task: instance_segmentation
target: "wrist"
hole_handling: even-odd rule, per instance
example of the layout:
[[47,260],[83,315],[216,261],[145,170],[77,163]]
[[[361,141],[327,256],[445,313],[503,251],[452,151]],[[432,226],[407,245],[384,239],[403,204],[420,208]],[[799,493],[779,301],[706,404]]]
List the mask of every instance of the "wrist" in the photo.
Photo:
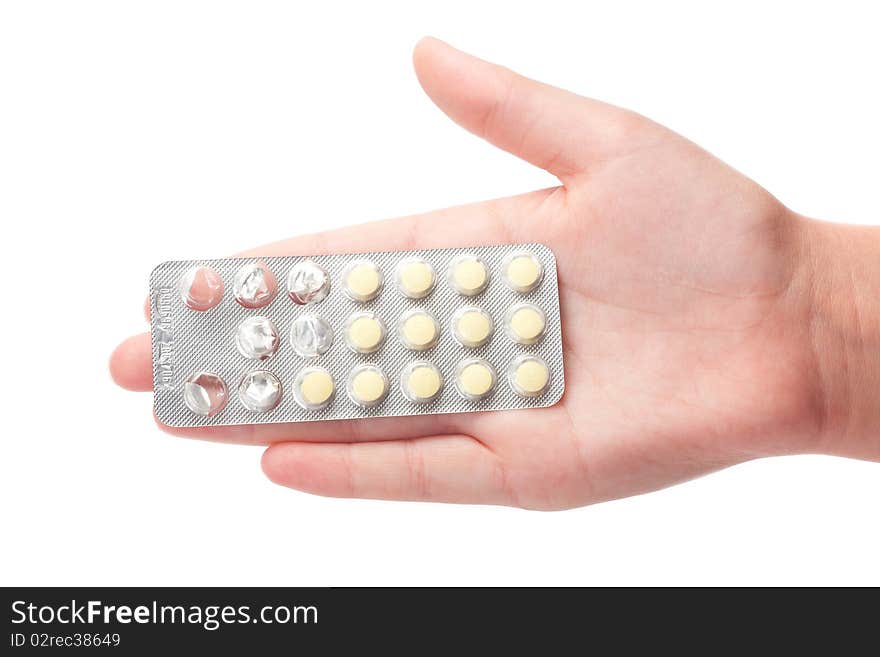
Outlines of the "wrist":
[[880,316],[880,228],[826,223],[799,217],[802,235],[797,285],[807,304],[806,340],[814,367],[813,378],[815,385],[813,400],[816,412],[817,439],[803,450],[867,459],[880,460]]

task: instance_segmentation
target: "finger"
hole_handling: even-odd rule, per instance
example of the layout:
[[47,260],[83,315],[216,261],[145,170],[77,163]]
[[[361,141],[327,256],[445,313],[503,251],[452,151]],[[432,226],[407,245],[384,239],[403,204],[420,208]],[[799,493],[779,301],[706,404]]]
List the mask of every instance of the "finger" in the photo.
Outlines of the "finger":
[[118,385],[126,389],[136,391],[150,391],[153,386],[150,353],[151,346],[149,333],[143,333],[124,340],[113,352],[110,359],[110,372],[113,379]]
[[464,435],[435,435],[416,439],[366,444],[316,444],[282,443],[269,447],[263,455],[262,467],[269,479],[278,484],[306,492],[325,496],[399,500],[494,504],[515,504],[513,496],[509,493],[502,461],[490,450],[472,437]]
[[[551,188],[505,198],[438,210],[423,214],[376,221],[318,233],[313,233],[255,247],[235,254],[240,257],[336,254],[376,250],[387,251],[484,245],[534,241],[546,238],[546,233],[539,232],[542,213],[550,211],[543,203],[557,188]],[[149,321],[150,301],[148,297],[145,302],[145,314]],[[149,363],[149,353],[144,361]]]
[[647,120],[631,112],[523,77],[506,68],[475,58],[433,38],[425,38],[417,44],[413,56],[416,73],[424,90],[438,107],[464,128],[564,180],[573,177],[617,152],[622,138],[633,125],[648,124]]
[[316,255],[371,251],[391,251],[460,246],[475,246],[529,241],[541,238],[541,233],[535,231],[534,222],[524,219],[536,219],[539,212],[544,212],[543,203],[555,190],[547,189],[516,196],[438,210],[422,214],[371,222],[328,231],[301,236],[253,248],[238,254],[245,257],[299,255]]
[[316,442],[337,443],[386,441],[435,435],[438,431],[454,433],[463,429],[463,421],[459,415],[437,415],[356,419],[205,427],[173,427],[163,424],[156,418],[157,424],[162,430],[175,436],[239,444],[262,445],[293,441],[309,443]]

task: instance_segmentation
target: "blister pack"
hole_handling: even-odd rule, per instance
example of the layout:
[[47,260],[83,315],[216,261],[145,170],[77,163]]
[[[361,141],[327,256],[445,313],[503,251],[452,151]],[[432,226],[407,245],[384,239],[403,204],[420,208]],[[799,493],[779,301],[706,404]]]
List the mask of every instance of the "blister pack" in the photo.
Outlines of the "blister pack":
[[311,421],[547,407],[558,402],[565,387],[556,262],[551,250],[542,244],[515,245],[333,255],[174,261],[162,263],[153,270],[150,281],[154,405],[157,418],[167,426],[186,427]]

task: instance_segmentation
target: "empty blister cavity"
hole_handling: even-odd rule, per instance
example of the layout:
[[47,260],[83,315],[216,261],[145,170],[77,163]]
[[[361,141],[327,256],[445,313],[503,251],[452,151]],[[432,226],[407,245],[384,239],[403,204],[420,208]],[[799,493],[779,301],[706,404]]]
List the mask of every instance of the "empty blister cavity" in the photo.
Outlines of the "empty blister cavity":
[[210,417],[219,413],[226,406],[228,399],[228,392],[226,384],[220,376],[209,372],[199,372],[192,375],[184,382],[183,395],[185,405],[192,412],[201,416]]
[[260,360],[268,358],[276,352],[280,341],[279,335],[273,323],[266,317],[257,316],[244,319],[236,329],[235,344],[239,352],[246,358]]
[[512,361],[508,369],[508,379],[511,386],[516,393],[524,397],[536,397],[545,393],[550,382],[550,371],[544,360],[537,356],[531,355],[520,355]]
[[546,329],[546,317],[544,311],[534,304],[523,303],[512,306],[505,315],[505,331],[512,341],[518,344],[527,345],[535,344],[542,339]]
[[471,401],[478,401],[487,397],[492,393],[496,385],[497,377],[495,370],[489,362],[484,359],[467,359],[460,362],[457,367],[455,377],[455,387],[461,396]]
[[277,282],[274,275],[263,262],[245,264],[237,270],[233,278],[233,295],[236,301],[245,308],[253,309],[261,308],[270,304],[277,294]]
[[330,291],[330,277],[326,270],[312,260],[306,260],[296,264],[289,272],[287,280],[288,295],[296,303],[302,305],[319,302],[326,298]]
[[202,312],[212,309],[219,304],[222,299],[224,290],[224,284],[222,279],[216,271],[208,267],[202,266],[196,266],[186,271],[179,281],[179,292],[185,306],[192,310]]
[[333,333],[332,328],[328,321],[322,317],[314,314],[306,314],[296,318],[291,325],[290,342],[295,353],[304,358],[313,358],[325,353],[329,350],[333,342]]
[[491,316],[484,310],[476,306],[464,306],[456,311],[452,320],[452,332],[456,340],[465,347],[475,348],[484,345],[491,338],[494,328]]
[[383,285],[383,274],[371,260],[359,260],[352,263],[343,273],[344,291],[351,299],[361,302],[366,302],[375,298],[381,290]]
[[332,401],[335,395],[335,383],[329,371],[320,367],[308,367],[301,370],[297,375],[294,382],[294,398],[301,407],[307,410],[316,411],[327,407]]
[[353,314],[347,319],[344,330],[344,337],[347,346],[356,353],[364,354],[376,352],[385,340],[387,329],[381,318],[375,312],[361,312]]
[[451,286],[460,294],[467,296],[473,296],[482,292],[488,285],[490,276],[488,266],[482,258],[468,254],[456,257],[451,263],[448,272],[448,280]]
[[513,290],[523,293],[527,293],[533,290],[540,284],[543,277],[543,266],[541,262],[533,253],[526,251],[518,251],[506,257],[502,265],[505,283]]
[[261,413],[266,413],[277,407],[281,400],[282,394],[282,383],[276,375],[266,370],[257,370],[245,374],[239,385],[238,393],[239,399],[244,407],[250,411]]
[[440,331],[440,326],[436,318],[429,312],[418,309],[404,313],[398,323],[398,334],[402,343],[409,349],[417,351],[423,351],[431,348],[438,342]]
[[434,268],[424,258],[412,257],[401,261],[395,269],[395,280],[398,290],[406,297],[413,299],[421,299],[430,294],[434,287],[436,279]]
[[381,368],[371,364],[366,364],[355,367],[351,372],[346,385],[346,391],[349,397],[355,404],[364,408],[371,408],[382,402],[388,394],[389,385],[388,380]]
[[406,398],[412,402],[419,404],[427,403],[434,400],[440,395],[443,385],[443,378],[439,369],[428,361],[415,361],[406,366],[402,372],[400,382],[401,390]]

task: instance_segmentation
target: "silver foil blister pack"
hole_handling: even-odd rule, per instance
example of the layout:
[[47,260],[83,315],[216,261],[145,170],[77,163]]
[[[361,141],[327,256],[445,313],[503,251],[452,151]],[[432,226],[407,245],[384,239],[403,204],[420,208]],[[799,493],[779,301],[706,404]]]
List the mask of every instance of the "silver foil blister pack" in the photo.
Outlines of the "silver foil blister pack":
[[168,426],[186,427],[313,421],[547,407],[560,400],[565,386],[556,263],[552,250],[541,244],[513,245],[333,255],[238,258],[164,262],[153,270],[150,281],[155,416]]

